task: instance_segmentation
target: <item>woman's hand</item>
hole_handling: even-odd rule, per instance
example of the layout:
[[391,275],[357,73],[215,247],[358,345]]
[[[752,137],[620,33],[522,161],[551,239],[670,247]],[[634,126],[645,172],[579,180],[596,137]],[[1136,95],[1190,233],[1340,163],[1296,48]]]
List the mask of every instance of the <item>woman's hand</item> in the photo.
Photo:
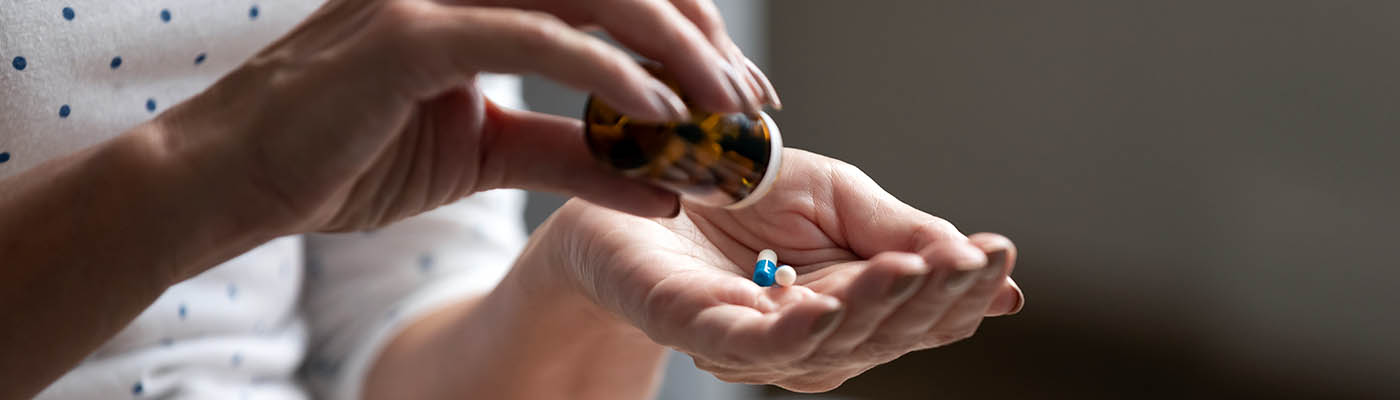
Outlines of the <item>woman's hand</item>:
[[577,120],[500,108],[483,98],[472,82],[481,72],[536,73],[594,93],[639,118],[670,121],[689,115],[676,94],[648,74],[626,53],[574,28],[570,23],[598,25],[649,57],[672,65],[682,85],[702,107],[732,113],[753,105],[759,76],[737,75],[731,64],[742,57],[728,40],[708,0],[681,1],[682,7],[650,0],[458,3],[417,0],[333,0],[299,26],[203,93],[160,116],[154,125],[166,134],[161,138],[200,180],[249,189],[245,204],[267,220],[249,222],[275,226],[273,234],[369,229],[427,210],[480,190],[510,186],[578,195],[602,205],[642,216],[672,216],[680,207],[672,194],[622,178],[600,168],[588,155]]
[[[699,105],[710,110],[730,110],[740,106],[752,112],[765,103],[781,109],[781,103],[771,83],[756,65],[744,55],[728,34],[719,12],[711,0],[607,0],[589,1],[567,0],[455,0],[450,2],[478,5],[519,8],[542,11],[554,15],[575,26],[601,26],[613,37],[626,46],[648,56],[655,55],[656,59],[678,75],[678,80]],[[738,87],[732,92],[713,90],[727,86]]]
[[[972,335],[983,317],[1018,312],[1023,296],[1008,277],[1017,254],[1010,240],[995,234],[962,235],[950,223],[919,211],[893,198],[857,169],[838,161],[798,150],[787,150],[781,175],[773,191],[752,207],[737,211],[709,208],[685,208],[685,217],[666,220],[636,218],[575,201],[564,206],[551,225],[572,228],[561,254],[562,275],[574,280],[587,297],[645,331],[655,341],[693,355],[698,366],[727,381],[774,384],[798,391],[825,391],[866,370],[911,351],[945,345]],[[776,249],[780,264],[790,264],[799,271],[798,286],[761,288],[749,279],[759,249]]]

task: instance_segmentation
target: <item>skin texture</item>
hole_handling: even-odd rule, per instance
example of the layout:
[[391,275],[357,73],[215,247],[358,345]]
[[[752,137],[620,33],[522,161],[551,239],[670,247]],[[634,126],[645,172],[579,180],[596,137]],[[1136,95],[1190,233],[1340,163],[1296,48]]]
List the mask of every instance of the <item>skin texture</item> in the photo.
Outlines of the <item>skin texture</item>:
[[[0,194],[0,326],[0,375],[15,383],[0,386],[0,398],[30,398],[117,332],[168,287],[273,238],[302,232],[363,230],[378,227],[489,188],[516,187],[575,195],[644,217],[673,215],[679,208],[674,195],[609,174],[588,158],[577,120],[498,108],[482,97],[472,81],[480,72],[533,73],[597,94],[629,114],[660,121],[676,118],[686,111],[677,96],[647,74],[626,53],[576,29],[571,23],[606,30],[652,60],[689,67],[675,72],[700,107],[734,113],[773,96],[754,89],[772,85],[734,65],[741,57],[722,32],[706,31],[723,23],[687,20],[714,7],[706,1],[670,3],[652,0],[433,2],[422,0],[331,0],[294,30],[195,97],[108,141],[3,179]],[[618,13],[656,16],[646,24],[602,16]]]
[[449,399],[472,398],[507,399],[652,399],[660,382],[664,348],[650,340],[642,331],[596,305],[574,288],[574,282],[557,274],[558,270],[572,263],[559,251],[575,227],[561,224],[557,218],[545,222],[537,230],[505,279],[486,296],[445,307],[418,320],[386,346],[367,377],[363,390],[366,399]]
[[[735,211],[694,206],[675,219],[645,219],[610,211],[575,199],[554,215],[556,225],[571,227],[560,254],[566,255],[559,276],[573,277],[576,289],[605,309],[638,327],[655,341],[693,355],[698,366],[727,381],[779,385],[799,392],[829,391],[855,375],[911,351],[941,346],[971,336],[984,317],[1018,312],[1024,298],[1008,277],[1016,258],[1015,248],[1007,238],[993,234],[962,235],[951,224],[897,201],[856,168],[836,160],[788,148],[780,178],[773,191],[752,207]],[[782,261],[799,270],[798,286],[761,288],[748,279],[758,250],[774,248]]]
[[[735,211],[690,207],[678,218],[642,218],[613,211],[579,200],[570,201],[539,228],[503,283],[482,300],[465,302],[432,314],[409,327],[384,350],[366,384],[366,398],[461,398],[464,394],[499,399],[564,398],[597,399],[642,399],[654,396],[664,345],[689,353],[702,368],[727,381],[779,385],[799,392],[829,391],[851,377],[908,352],[945,345],[972,335],[984,317],[1018,312],[1024,299],[1009,277],[1016,253],[1010,241],[995,234],[962,235],[947,222],[916,210],[891,197],[857,169],[840,161],[789,148],[776,188],[750,209]],[[757,252],[763,248],[775,248],[782,260],[801,270],[798,286],[761,288],[748,279]]]
[[[858,372],[914,349],[938,346],[971,334],[985,313],[1000,314],[1017,308],[1021,298],[1004,277],[1015,257],[1009,241],[995,235],[964,237],[946,223],[901,204],[852,167],[804,152],[790,151],[781,185],[760,204],[740,212],[686,208],[679,218],[646,219],[679,213],[675,195],[603,171],[586,154],[580,121],[495,107],[471,83],[480,72],[536,73],[596,94],[628,114],[658,120],[674,119],[685,111],[677,98],[621,51],[579,31],[576,27],[601,28],[639,53],[668,65],[698,106],[720,112],[752,111],[760,103],[777,104],[770,83],[736,51],[709,1],[653,0],[434,2],[415,0],[335,0],[205,91],[148,122],[91,148],[46,163],[0,181],[0,327],[0,377],[0,398],[30,398],[115,334],[168,287],[278,236],[314,231],[353,231],[378,227],[484,190],[508,186],[580,196],[555,215],[499,290],[423,318],[394,340],[375,366],[364,392],[388,398],[413,373],[425,380],[421,398],[455,398],[489,391],[509,377],[518,389],[489,398],[558,398],[560,393],[641,398],[654,391],[662,344],[693,354],[700,366],[727,380],[778,384],[798,391],[828,390]],[[761,290],[745,279],[756,250],[770,246],[801,273],[797,288]],[[956,270],[983,270],[988,259],[997,261],[989,280],[953,279]],[[943,290],[949,280],[969,289]]]

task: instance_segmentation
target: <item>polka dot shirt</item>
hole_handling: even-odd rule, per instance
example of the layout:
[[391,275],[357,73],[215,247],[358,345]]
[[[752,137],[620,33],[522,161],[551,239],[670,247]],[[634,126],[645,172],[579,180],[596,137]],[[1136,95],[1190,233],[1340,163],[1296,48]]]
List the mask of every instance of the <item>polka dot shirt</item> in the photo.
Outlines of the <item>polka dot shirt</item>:
[[[522,192],[501,190],[484,193],[373,232],[281,237],[167,290],[123,330],[37,397],[43,399],[255,399],[358,398],[360,383],[381,347],[416,318],[442,306],[487,292],[503,277],[525,240]],[[7,1],[0,12],[0,179],[106,140],[201,91],[312,12],[320,0],[42,1]],[[488,76],[477,82],[497,103],[520,108],[519,81],[514,77]]]

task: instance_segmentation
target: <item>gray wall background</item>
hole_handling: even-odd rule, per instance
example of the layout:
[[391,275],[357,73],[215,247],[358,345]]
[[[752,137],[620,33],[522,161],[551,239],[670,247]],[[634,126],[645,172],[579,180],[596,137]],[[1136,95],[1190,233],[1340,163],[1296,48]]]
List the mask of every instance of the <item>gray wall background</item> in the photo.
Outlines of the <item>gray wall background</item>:
[[[1022,315],[984,325],[980,357],[1029,366],[1023,372],[1001,371],[1006,381],[1035,380],[1034,374],[1058,373],[1089,386],[1103,382],[1053,370],[1071,358],[1091,358],[1114,364],[1106,373],[1176,376],[1172,368],[1218,370],[1205,376],[1320,388],[1326,393],[1400,394],[1400,290],[1400,263],[1393,254],[1400,220],[1400,158],[1400,1],[1133,1],[1111,0],[1020,1],[774,1],[770,14],[771,74],[788,108],[775,116],[789,145],[835,156],[860,166],[899,198],[950,220],[966,231],[1001,231],[1016,240],[1023,254],[1015,274],[1030,300]],[[1116,355],[1100,354],[1080,340],[1133,340]],[[1167,350],[1168,365],[1143,353]],[[1215,383],[1186,380],[1172,385],[1210,387]],[[929,385],[948,384],[927,371]],[[995,347],[1026,348],[1021,352],[996,352]],[[1045,349],[1056,344],[1084,349]]]

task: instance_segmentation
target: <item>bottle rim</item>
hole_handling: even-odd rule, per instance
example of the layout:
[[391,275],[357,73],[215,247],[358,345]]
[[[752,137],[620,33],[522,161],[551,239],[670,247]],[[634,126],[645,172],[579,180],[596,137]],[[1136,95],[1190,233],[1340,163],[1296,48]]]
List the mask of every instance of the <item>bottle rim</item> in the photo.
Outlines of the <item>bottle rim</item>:
[[756,203],[770,191],[774,185],[781,167],[783,148],[781,135],[777,125],[766,112],[759,111],[762,121],[771,135],[770,142],[770,154],[769,161],[764,174],[755,188],[750,194],[737,202],[723,207],[729,210],[738,210]]

